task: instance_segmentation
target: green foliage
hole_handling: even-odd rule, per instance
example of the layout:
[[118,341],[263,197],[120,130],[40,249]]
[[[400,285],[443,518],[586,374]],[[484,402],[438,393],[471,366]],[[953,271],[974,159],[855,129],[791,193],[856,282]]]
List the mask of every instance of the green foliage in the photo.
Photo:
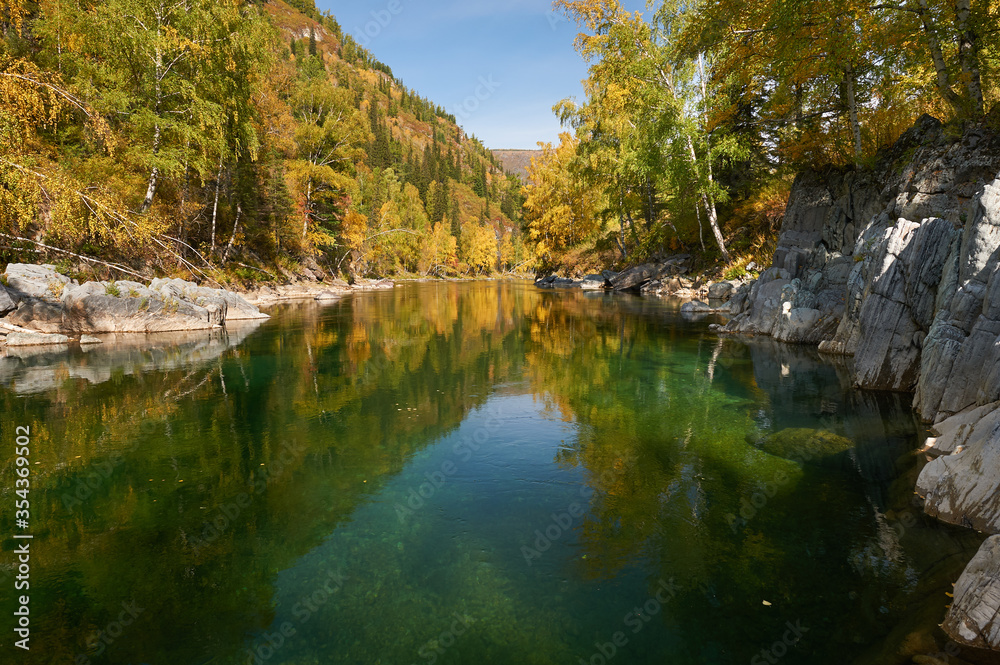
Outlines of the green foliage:
[[736,269],[771,244],[765,236],[776,232],[773,214],[777,191],[786,194],[777,206],[779,219],[787,197],[787,174],[824,163],[862,167],[874,163],[878,150],[892,144],[921,112],[959,120],[948,125],[958,138],[964,121],[980,121],[1000,93],[995,81],[1000,39],[996,30],[997,8],[994,4],[929,0],[887,4],[856,0],[841,3],[720,0],[651,2],[646,16],[626,11],[618,0],[557,0],[556,5],[583,27],[576,46],[590,66],[584,102],[563,101],[554,109],[563,123],[574,130],[580,145],[567,177],[598,187],[604,196],[594,213],[604,224],[599,240],[580,238],[564,250],[570,255],[615,247],[623,265],[696,244],[712,259],[717,253],[706,246],[706,235],[713,239],[719,255]]
[[[311,0],[295,0],[290,4],[302,14],[270,13],[268,6],[237,1],[184,0],[166,5],[150,0],[103,0],[81,4],[49,0],[38,5],[3,5],[3,30],[19,38],[0,42],[0,230],[14,237],[43,239],[47,244],[147,271],[179,272],[201,279],[206,272],[246,283],[274,278],[275,269],[319,265],[331,275],[341,270],[374,275],[418,270],[422,253],[432,244],[441,247],[448,272],[457,270],[457,240],[464,226],[477,220],[487,194],[501,192],[499,170],[490,153],[474,138],[464,138],[452,114],[403,85],[327,13],[319,13]],[[499,238],[520,233],[520,206],[516,196],[504,200]],[[38,260],[31,240],[11,241],[0,253],[0,259]],[[442,222],[454,245],[431,235],[436,222]]]

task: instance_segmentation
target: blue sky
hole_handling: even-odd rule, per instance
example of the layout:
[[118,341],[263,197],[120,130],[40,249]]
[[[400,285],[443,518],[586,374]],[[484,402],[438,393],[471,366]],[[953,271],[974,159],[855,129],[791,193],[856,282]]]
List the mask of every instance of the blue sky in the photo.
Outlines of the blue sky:
[[[550,0],[316,0],[318,9],[332,11],[345,32],[352,34],[409,87],[449,110],[468,133],[476,135],[489,148],[535,149],[537,141],[557,142],[560,125],[550,108],[564,97],[583,98],[581,82],[586,76],[587,66],[572,45],[579,27],[552,10]],[[626,0],[623,4],[631,10],[644,9],[644,0]]]

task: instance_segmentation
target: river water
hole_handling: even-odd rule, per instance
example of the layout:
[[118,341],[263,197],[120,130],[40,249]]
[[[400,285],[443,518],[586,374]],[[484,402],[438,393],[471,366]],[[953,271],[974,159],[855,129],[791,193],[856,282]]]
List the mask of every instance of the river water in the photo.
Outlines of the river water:
[[707,330],[713,320],[682,317],[676,302],[630,296],[542,291],[525,282],[405,284],[393,291],[349,296],[334,304],[279,305],[268,322],[216,332],[114,341],[92,350],[22,351],[0,360],[2,533],[15,534],[13,442],[17,425],[31,428],[31,651],[14,650],[15,540],[5,535],[0,572],[0,663],[226,664],[647,663],[901,663],[945,645],[938,630],[953,582],[980,542],[978,536],[926,519],[912,500],[921,428],[909,409],[910,396],[855,392],[845,368],[809,350],[758,340],[720,339]]

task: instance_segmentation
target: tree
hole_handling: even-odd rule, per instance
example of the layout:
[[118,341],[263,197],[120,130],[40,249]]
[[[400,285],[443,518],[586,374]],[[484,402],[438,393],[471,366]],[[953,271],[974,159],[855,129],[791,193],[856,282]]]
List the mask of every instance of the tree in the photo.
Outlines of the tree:
[[524,188],[525,201],[524,210],[525,225],[529,241],[534,245],[534,251],[541,261],[543,270],[555,269],[562,265],[563,256],[567,250],[591,238],[600,227],[598,209],[602,198],[599,189],[578,175],[575,160],[579,141],[570,134],[565,132],[560,135],[560,145],[555,148],[550,144],[540,144],[542,155],[532,158],[528,173],[528,183]]
[[454,269],[457,263],[457,243],[455,237],[449,234],[447,229],[442,223],[435,223],[432,230],[427,236],[422,247],[418,270],[425,275]]
[[473,271],[482,274],[492,273],[497,268],[497,242],[493,231],[488,225],[480,223],[467,225],[462,237],[462,249],[461,254],[464,260]]
[[76,43],[81,45],[80,73],[77,78],[82,91],[122,134],[129,136],[128,148],[120,158],[149,174],[138,211],[149,212],[163,177],[176,177],[190,165],[203,177],[210,173],[211,165],[225,160],[227,155],[246,149],[252,156],[257,147],[250,109],[253,84],[246,79],[267,70],[262,23],[256,8],[232,0],[221,3],[193,0],[165,3],[158,0],[106,0],[78,17]]
[[298,85],[290,101],[293,116],[297,121],[294,137],[297,157],[288,164],[289,177],[300,200],[302,220],[302,240],[306,242],[311,227],[319,232],[317,240],[328,243],[332,225],[353,181],[350,176],[356,162],[363,157],[363,146],[369,142],[371,135],[359,110],[352,105],[352,97],[348,91],[334,87],[323,76],[306,76]]
[[[713,162],[727,144],[721,141],[709,143],[706,129],[691,110],[698,100],[697,74],[691,63],[674,63],[662,41],[671,29],[654,30],[640,15],[625,12],[617,0],[557,0],[556,4],[590,31],[577,37],[577,48],[591,64],[586,85],[587,103],[580,106],[565,101],[556,108],[563,121],[575,127],[581,139],[581,152],[588,160],[583,172],[593,181],[606,183],[609,211],[619,218],[619,249],[626,255],[625,230],[628,225],[635,243],[640,243],[632,213],[637,210],[646,220],[646,233],[654,231],[658,223],[659,198],[672,197],[679,201],[678,190],[695,188],[724,261],[730,260],[719,225],[716,202],[726,194],[713,180]],[[656,192],[657,185],[673,187],[674,191]]]

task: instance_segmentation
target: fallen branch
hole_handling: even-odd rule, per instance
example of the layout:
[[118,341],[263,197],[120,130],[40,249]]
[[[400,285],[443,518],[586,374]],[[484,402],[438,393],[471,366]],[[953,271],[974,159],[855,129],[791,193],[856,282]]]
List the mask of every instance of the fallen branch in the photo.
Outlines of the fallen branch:
[[31,243],[43,249],[68,255],[78,259],[102,265],[117,271],[137,277],[143,280],[147,280],[146,276],[118,265],[106,262],[90,257],[47,245],[41,242],[26,238],[9,235],[1,232],[0,236],[14,241]]
[[243,267],[253,270],[261,272],[270,276],[273,278],[277,279],[277,276],[270,272],[257,267],[252,266],[247,264],[236,261],[233,261],[234,264]]

